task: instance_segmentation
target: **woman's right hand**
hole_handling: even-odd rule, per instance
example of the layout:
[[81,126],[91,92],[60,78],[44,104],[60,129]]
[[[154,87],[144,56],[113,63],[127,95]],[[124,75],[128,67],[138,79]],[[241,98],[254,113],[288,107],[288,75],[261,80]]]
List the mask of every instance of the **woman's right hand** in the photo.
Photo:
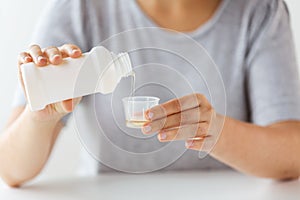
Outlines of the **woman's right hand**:
[[[58,65],[57,68],[63,62],[63,58],[69,57],[73,58],[77,58],[81,57],[82,53],[80,48],[75,45],[71,44],[66,44],[60,47],[49,47],[42,50],[39,45],[34,45],[30,46],[28,51],[20,53],[18,59],[18,64],[19,78],[26,97],[26,94],[24,88],[24,84],[22,79],[21,70],[22,64],[33,62],[35,63],[37,67],[44,67],[49,64]],[[73,111],[75,106],[80,102],[81,98],[72,99],[66,100],[61,102],[48,105],[45,109],[31,113],[34,119],[40,121],[51,121],[55,120],[56,121],[61,119],[65,115]],[[27,105],[27,110],[29,110]]]

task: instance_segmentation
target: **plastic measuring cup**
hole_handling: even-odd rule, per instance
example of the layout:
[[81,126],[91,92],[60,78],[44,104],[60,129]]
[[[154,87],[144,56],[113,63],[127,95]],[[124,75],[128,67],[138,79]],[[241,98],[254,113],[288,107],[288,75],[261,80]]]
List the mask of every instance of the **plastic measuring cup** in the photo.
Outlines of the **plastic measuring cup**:
[[122,99],[124,108],[126,122],[126,126],[130,128],[140,128],[148,121],[145,117],[145,111],[149,109],[154,106],[158,105],[160,99],[156,97],[146,96],[133,96],[131,97],[126,97]]

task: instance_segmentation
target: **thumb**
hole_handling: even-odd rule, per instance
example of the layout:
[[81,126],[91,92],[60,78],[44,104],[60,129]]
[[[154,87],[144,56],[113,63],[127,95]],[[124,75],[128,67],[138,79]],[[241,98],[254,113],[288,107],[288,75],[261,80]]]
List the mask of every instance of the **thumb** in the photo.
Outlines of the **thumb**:
[[83,97],[78,97],[80,98],[71,99],[63,101],[59,103],[56,103],[54,107],[55,107],[55,110],[59,113],[64,114],[72,112],[76,106],[77,105],[79,104],[82,98]]

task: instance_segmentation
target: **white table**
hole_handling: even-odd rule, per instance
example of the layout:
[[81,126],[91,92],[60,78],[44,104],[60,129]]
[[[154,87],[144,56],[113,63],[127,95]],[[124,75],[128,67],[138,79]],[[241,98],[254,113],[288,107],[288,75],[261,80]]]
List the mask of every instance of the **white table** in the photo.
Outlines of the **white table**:
[[142,200],[147,199],[152,200],[161,199],[165,200],[190,199],[235,200],[293,200],[300,199],[300,181],[279,182],[275,181],[255,178],[243,175],[236,172],[228,171],[210,172],[176,172],[144,174],[140,175],[128,174],[106,174],[95,177],[85,177],[54,179],[47,179],[37,180],[19,189],[12,189],[2,185],[0,191],[0,200],[7,200],[73,200],[82,199],[86,200],[93,199],[101,199],[108,200],[113,199],[120,200],[125,199],[132,200],[137,199]]

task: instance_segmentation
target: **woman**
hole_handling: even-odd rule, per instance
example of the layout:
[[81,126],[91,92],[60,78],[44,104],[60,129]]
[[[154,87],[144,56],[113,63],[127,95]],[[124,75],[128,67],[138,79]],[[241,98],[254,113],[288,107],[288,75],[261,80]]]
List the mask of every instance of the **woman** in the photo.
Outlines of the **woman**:
[[[186,148],[197,151],[188,151],[177,160],[165,169],[187,169],[224,168],[225,164],[240,171],[257,176],[278,179],[299,178],[300,162],[299,156],[300,148],[300,85],[287,8],[282,0],[254,0],[250,1],[238,0],[140,0],[134,1],[102,0],[74,0],[72,1],[54,1],[49,8],[39,24],[33,42],[40,45],[32,45],[27,52],[20,53],[19,66],[24,63],[34,62],[39,66],[46,66],[48,62],[59,65],[65,57],[79,58],[82,52],[89,50],[114,34],[137,28],[150,27],[160,27],[170,30],[155,33],[136,34],[134,40],[128,40],[124,46],[146,41],[152,37],[152,43],[167,43],[175,48],[180,48],[193,55],[192,50],[182,41],[181,34],[169,31],[175,31],[185,33],[199,43],[204,46],[219,68],[227,94],[227,114],[218,112],[210,102],[196,83],[192,81],[196,88],[195,93],[176,99],[171,100],[147,111],[148,122],[142,129],[145,134],[158,133],[158,141],[163,142],[174,140],[186,141]],[[14,108],[0,142],[0,174],[4,181],[11,186],[18,186],[36,176],[45,165],[56,139],[63,126],[62,118],[72,111],[81,99],[70,100],[47,106],[43,111],[31,112],[26,105],[24,96],[20,88],[14,103]],[[113,116],[105,109],[110,97],[98,95],[96,106],[96,114],[102,121],[104,130],[114,143],[130,151],[146,152],[154,146],[160,147],[157,141],[151,140],[151,148],[144,143],[143,145],[125,137],[119,138],[117,126],[110,122]],[[113,164],[119,166],[126,165],[125,172],[136,166],[146,167],[172,155],[171,151],[163,154],[153,160],[146,160],[130,162],[114,153],[106,143],[100,147],[105,156],[115,160]],[[209,139],[208,135],[217,138],[216,143],[209,152],[211,157],[200,160],[197,153]],[[158,53],[149,60],[154,59],[159,63],[172,63],[172,57],[167,55],[162,56]],[[85,132],[89,132],[90,120],[85,120],[87,115],[83,114],[82,120],[78,125],[86,127]],[[91,103],[84,98],[79,105],[87,106]],[[145,58],[138,56],[137,62],[143,63]],[[176,149],[185,149],[182,145],[176,145]],[[112,170],[105,166],[97,167],[106,170]],[[220,135],[215,136],[217,131],[221,127]],[[178,132],[180,123],[185,123]],[[187,66],[180,63],[182,69]]]

